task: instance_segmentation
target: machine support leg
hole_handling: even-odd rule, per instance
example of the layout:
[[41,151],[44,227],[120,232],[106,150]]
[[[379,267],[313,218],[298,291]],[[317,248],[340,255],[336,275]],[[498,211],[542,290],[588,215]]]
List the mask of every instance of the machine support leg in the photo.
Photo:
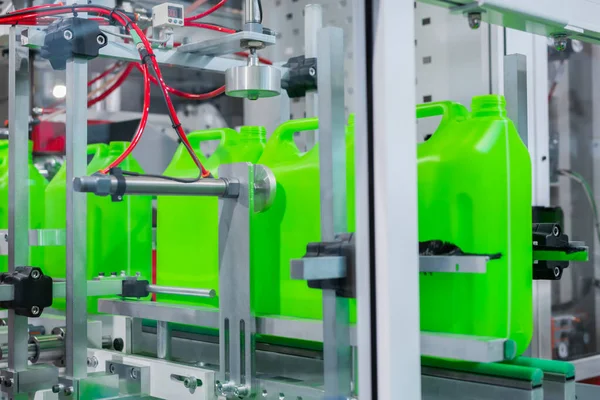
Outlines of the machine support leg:
[[[347,232],[346,165],[344,84],[344,56],[343,29],[328,27],[320,30],[318,34],[318,49],[319,71],[318,75],[320,146],[321,241],[333,241],[336,234]],[[351,393],[351,351],[349,333],[349,302],[347,298],[337,297],[335,290],[323,290],[323,321],[325,393],[327,398],[341,397],[349,398]]]
[[[27,183],[29,179],[28,172],[28,142],[30,99],[29,53],[28,49],[21,47],[17,40],[21,30],[18,26],[14,26],[10,28],[9,43],[9,133],[10,137],[9,146],[9,233],[8,237],[9,245],[9,272],[13,272],[16,266],[29,265],[29,247],[28,240],[29,218],[29,189]],[[12,390],[11,399],[28,399],[27,394],[19,394],[18,379],[19,373],[27,370],[28,362],[28,321],[27,317],[16,315],[14,310],[8,310],[8,336],[9,342],[8,367],[13,376],[3,375],[3,390],[8,387]]]

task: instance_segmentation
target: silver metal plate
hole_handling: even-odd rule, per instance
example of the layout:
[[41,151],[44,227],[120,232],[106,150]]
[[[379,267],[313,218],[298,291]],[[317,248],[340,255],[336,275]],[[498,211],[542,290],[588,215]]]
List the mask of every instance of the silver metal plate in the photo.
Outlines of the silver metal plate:
[[489,257],[483,256],[420,256],[420,272],[433,272],[456,273],[486,273],[487,269],[487,262],[489,261]]
[[332,279],[342,278],[346,276],[346,261],[345,257],[338,257],[333,256],[329,257],[310,257],[299,259],[295,259],[291,260],[291,278],[298,280],[309,280]]
[[242,31],[234,34],[224,35],[218,38],[195,43],[185,44],[177,48],[177,52],[188,53],[193,53],[198,55],[211,56],[217,56],[231,54],[247,50],[241,46],[241,41],[256,41],[264,43],[267,46],[275,44],[276,39],[275,36],[259,33],[247,31]]
[[420,338],[421,346],[421,355],[460,360],[479,362],[497,362],[506,360],[506,346],[509,339],[469,336],[463,335],[421,332]]

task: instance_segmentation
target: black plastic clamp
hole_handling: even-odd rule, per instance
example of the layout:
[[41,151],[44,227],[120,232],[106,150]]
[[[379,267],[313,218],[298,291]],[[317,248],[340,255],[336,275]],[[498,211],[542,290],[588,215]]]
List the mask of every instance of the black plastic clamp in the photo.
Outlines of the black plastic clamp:
[[149,281],[145,280],[139,280],[134,278],[132,279],[124,279],[122,282],[122,288],[121,297],[128,298],[140,298],[149,296],[151,294],[148,290]]
[[[557,223],[534,223],[532,235],[533,237],[533,251],[569,251],[570,247],[569,239],[567,235],[563,234],[561,226]],[[559,280],[562,276],[563,270],[569,266],[569,261],[553,260],[534,260],[533,265],[533,280]]]
[[0,302],[0,307],[14,310],[17,315],[32,317],[40,317],[44,308],[52,306],[53,296],[53,281],[51,277],[44,275],[39,267],[20,266],[15,268],[15,272],[9,272],[0,274],[0,283],[7,285],[12,285],[14,293],[13,300]]
[[100,27],[98,22],[83,18],[71,17],[59,20],[49,25],[47,29],[43,47],[41,49],[41,56],[49,60],[53,69],[58,70],[65,70],[67,61],[75,57],[87,59],[92,59],[98,57],[100,48],[107,46],[108,40],[105,34],[101,32]]
[[120,168],[115,167],[110,170],[110,175],[114,176],[117,180],[117,187],[115,193],[111,195],[111,200],[114,202],[121,202],[126,191],[126,181],[123,172]]
[[307,252],[303,258],[324,257],[344,257],[346,261],[346,273],[344,278],[327,279],[307,280],[309,288],[326,290],[325,289],[335,290],[338,297],[352,298],[356,298],[356,280],[355,257],[355,237],[353,233],[344,233],[336,236],[336,241],[328,242],[309,243],[307,246]]
[[297,57],[290,58],[284,67],[288,68],[288,72],[282,79],[281,84],[282,88],[286,90],[290,98],[295,98],[304,97],[307,91],[317,89],[317,58],[305,58],[305,56],[299,56]]

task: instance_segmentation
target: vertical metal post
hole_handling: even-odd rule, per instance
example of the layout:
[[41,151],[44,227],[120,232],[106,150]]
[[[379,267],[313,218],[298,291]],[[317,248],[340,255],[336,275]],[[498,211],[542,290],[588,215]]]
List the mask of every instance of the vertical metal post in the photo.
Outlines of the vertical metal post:
[[[22,28],[13,26],[10,30],[9,41],[9,186],[9,272],[14,271],[16,266],[29,265],[29,245],[28,240],[29,218],[29,194],[28,141],[30,104],[29,61],[29,51],[17,43],[17,36]],[[28,363],[28,353],[27,349],[28,335],[28,318],[16,315],[13,310],[8,310],[8,350],[8,367],[15,375],[27,369]],[[26,394],[16,396],[26,398]]]
[[521,138],[527,147],[528,144],[528,119],[527,96],[527,60],[525,55],[521,54],[512,54],[504,56],[504,94],[506,101],[507,116],[513,121]]
[[[304,22],[305,28],[305,58],[313,58],[317,57],[318,38],[318,33],[323,25],[323,13],[321,4],[307,4],[305,8]],[[318,91],[307,91],[305,98],[305,103],[306,117],[314,117],[318,115]],[[318,140],[318,130],[313,131],[304,132],[305,138],[306,147],[311,149]]]
[[234,178],[239,180],[239,196],[235,198],[219,198],[219,297],[220,320],[219,331],[220,383],[217,388],[221,394],[245,397],[255,390],[255,367],[254,356],[256,323],[251,311],[250,280],[250,239],[251,219],[254,212],[254,165],[247,163],[221,165],[218,172],[220,177]]
[[169,323],[164,321],[157,321],[157,358],[169,360],[171,357],[171,328]]
[[[67,315],[66,350],[66,376],[74,380],[85,378],[87,374],[87,282],[86,270],[87,252],[87,198],[85,193],[78,193],[73,190],[73,181],[74,177],[86,175],[87,163],[86,149],[87,145],[87,60],[75,58],[67,62],[66,71],[66,84],[67,88],[66,103],[66,210],[66,289]],[[71,4],[75,1],[69,0],[66,4]]]
[[368,105],[367,94],[370,90],[367,81],[369,62],[367,42],[366,27],[371,25],[367,19],[370,14],[366,14],[366,7],[370,7],[367,1],[354,1],[353,6],[354,73],[355,101],[354,107],[355,113],[355,169],[356,249],[357,335],[357,361],[355,362],[358,385],[358,398],[367,400],[376,399],[373,389],[378,384],[374,378],[376,371],[376,349],[372,345],[376,331],[372,328],[372,286],[373,282],[371,256],[371,237],[372,207],[370,183],[370,172],[372,168],[369,155],[371,151],[369,141],[367,126]]
[[[520,101],[519,105],[520,113],[526,112],[527,118],[526,128],[521,127],[521,121],[517,126],[522,137],[524,129],[527,139],[526,143],[532,159],[533,205],[542,206],[550,206],[549,155],[548,80],[547,38],[511,29],[506,29],[505,39],[507,54],[524,54],[526,62],[526,69],[535,73],[526,74],[526,102]],[[533,281],[533,302],[534,334],[527,354],[539,358],[552,358],[551,334],[551,281]],[[509,118],[515,118],[514,114],[509,110]],[[506,72],[503,78],[508,79]],[[505,81],[505,85],[510,83]],[[509,101],[507,97],[507,107]]]
[[[392,399],[400,397],[404,400],[421,400],[418,231],[417,208],[417,176],[415,100],[415,63],[413,50],[399,53],[394,48],[414,49],[415,32],[414,27],[414,3],[408,1],[386,0],[373,0],[367,3],[372,9],[366,14],[372,18],[367,23],[367,102],[367,130],[372,136],[370,169],[373,201],[371,255],[374,259],[375,279],[373,290],[376,304],[371,304],[371,312],[375,314],[374,339],[377,355],[377,361],[373,376],[378,382],[372,399]],[[360,347],[371,343],[358,343]]]
[[[337,233],[347,232],[346,191],[346,162],[344,88],[344,73],[343,32],[341,28],[328,27],[320,30],[318,34],[318,58],[319,62],[318,85],[319,94],[320,154],[321,241],[332,241]],[[347,298],[337,297],[335,290],[323,290],[323,322],[325,390],[326,397],[349,397],[351,388],[351,351],[349,337],[349,304]]]

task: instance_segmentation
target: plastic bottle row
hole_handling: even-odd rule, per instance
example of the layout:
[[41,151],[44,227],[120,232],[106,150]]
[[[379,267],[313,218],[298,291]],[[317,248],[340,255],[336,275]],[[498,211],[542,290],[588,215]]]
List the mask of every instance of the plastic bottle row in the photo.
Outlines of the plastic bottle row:
[[[500,255],[488,262],[486,274],[450,273],[422,273],[420,279],[420,298],[421,330],[426,331],[510,338],[518,343],[518,354],[526,349],[532,334],[531,162],[527,150],[506,114],[504,97],[499,96],[480,96],[473,99],[471,113],[461,104],[449,102],[429,103],[417,107],[417,118],[442,116],[440,125],[428,140],[417,145],[419,242],[441,241],[457,247],[465,253]],[[252,216],[250,229],[251,249],[252,309],[256,315],[280,315],[299,318],[322,319],[321,290],[308,288],[307,282],[290,279],[290,260],[304,256],[307,243],[320,241],[319,144],[304,153],[294,143],[295,132],[318,130],[318,119],[290,120],[278,127],[268,138],[263,127],[243,127],[239,132],[229,129],[192,132],[187,136],[200,159],[216,177],[221,164],[239,162],[259,163],[271,168],[277,182],[276,198],[270,209]],[[218,198],[157,196],[157,285],[219,289],[218,240]],[[152,220],[150,196],[126,196],[122,203],[112,203],[110,198],[88,195],[87,271],[89,280],[101,273],[125,271],[128,275],[140,272],[147,280],[151,275]],[[44,191],[45,183],[30,161],[31,203],[31,228],[65,228],[65,209],[66,187],[64,166]],[[60,246],[32,249],[32,264],[41,266],[46,273],[56,278],[65,277],[65,250]],[[355,230],[354,149],[354,119],[350,117],[346,133],[348,230]],[[87,172],[91,174],[106,166],[123,152],[126,142],[107,145],[91,145],[87,148],[90,159]],[[181,144],[164,174],[177,177],[196,177],[199,171]],[[0,141],[0,223],[7,227],[7,143]],[[162,295],[156,300],[218,307],[219,296],[209,299]],[[201,152],[201,142],[219,139],[219,146],[208,159]],[[130,157],[122,164],[123,169],[141,172],[139,165]],[[352,301],[351,320],[356,320],[355,305]],[[407,268],[402,260],[396,260],[398,268]],[[92,298],[89,311],[97,311]],[[397,135],[404,134],[399,122]],[[5,269],[7,257],[0,257]]]

